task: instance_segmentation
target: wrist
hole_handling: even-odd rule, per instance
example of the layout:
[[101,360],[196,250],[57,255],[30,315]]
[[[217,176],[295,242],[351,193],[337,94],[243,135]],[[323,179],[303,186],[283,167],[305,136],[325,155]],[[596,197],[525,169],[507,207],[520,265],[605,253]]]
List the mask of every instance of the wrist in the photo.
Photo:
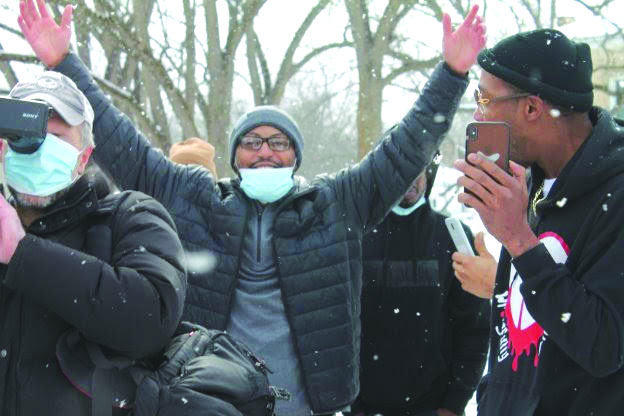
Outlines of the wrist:
[[444,61],[444,67],[453,75],[459,78],[466,78],[468,71],[463,71],[450,64],[446,61]]
[[512,258],[516,258],[540,244],[540,241],[531,230],[527,233],[523,233],[522,235],[514,235],[514,238],[510,239],[510,240],[503,243],[507,251],[508,251]]
[[52,70],[62,63],[68,55],[69,55],[70,51],[66,51],[66,52],[56,58],[44,63],[47,70]]

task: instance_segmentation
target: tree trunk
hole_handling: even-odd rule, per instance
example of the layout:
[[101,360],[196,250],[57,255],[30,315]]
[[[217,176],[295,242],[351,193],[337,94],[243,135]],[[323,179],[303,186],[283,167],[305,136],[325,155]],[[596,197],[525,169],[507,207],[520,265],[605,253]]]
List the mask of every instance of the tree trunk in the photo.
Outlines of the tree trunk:
[[381,116],[382,108],[383,84],[378,80],[368,78],[364,87],[360,84],[358,99],[357,126],[358,140],[358,159],[361,159],[376,143],[382,132],[382,120]]

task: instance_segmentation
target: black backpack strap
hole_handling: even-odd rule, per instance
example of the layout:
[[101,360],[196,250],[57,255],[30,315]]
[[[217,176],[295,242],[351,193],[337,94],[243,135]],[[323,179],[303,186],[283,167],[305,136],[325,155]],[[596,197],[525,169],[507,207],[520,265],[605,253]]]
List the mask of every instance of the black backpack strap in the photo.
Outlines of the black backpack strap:
[[112,416],[112,409],[113,405],[112,396],[112,372],[114,368],[121,369],[126,368],[133,364],[132,360],[124,358],[120,358],[110,359],[106,357],[99,345],[92,342],[86,341],[85,343],[88,354],[95,367],[93,374],[92,409],[91,416]]
[[112,416],[112,391],[111,370],[97,367],[96,368],[93,374],[93,387],[91,409],[91,416]]
[[136,385],[128,371],[136,363],[129,358],[121,357],[108,358],[102,347],[83,338],[76,329],[71,329],[59,337],[56,348],[56,354],[61,371],[73,386],[91,399],[91,416],[111,416],[113,407],[129,409],[134,401]]

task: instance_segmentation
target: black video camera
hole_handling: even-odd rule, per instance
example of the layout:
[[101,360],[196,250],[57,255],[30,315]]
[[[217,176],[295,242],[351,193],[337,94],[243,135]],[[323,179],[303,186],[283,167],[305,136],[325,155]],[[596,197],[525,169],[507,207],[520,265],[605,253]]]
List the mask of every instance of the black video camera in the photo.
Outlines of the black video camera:
[[46,103],[36,101],[5,98],[0,98],[0,137],[10,140],[18,140],[23,137],[45,137],[47,133],[47,124],[50,111],[50,106]]
[[[8,139],[10,147],[21,153],[31,153],[37,149],[47,134],[47,125],[51,107],[46,103],[36,101],[5,98],[0,98],[0,138]],[[34,141],[39,142],[33,149]]]

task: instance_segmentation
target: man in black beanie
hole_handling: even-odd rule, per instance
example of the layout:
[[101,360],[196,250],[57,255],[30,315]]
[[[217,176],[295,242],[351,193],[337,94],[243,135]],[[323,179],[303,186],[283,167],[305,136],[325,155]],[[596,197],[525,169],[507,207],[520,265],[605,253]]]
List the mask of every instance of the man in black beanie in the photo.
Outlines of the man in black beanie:
[[20,27],[43,64],[73,78],[95,107],[95,157],[122,187],[143,190],[163,203],[175,219],[181,240],[193,258],[214,258],[214,268],[189,266],[189,286],[183,318],[211,328],[226,329],[267,359],[270,383],[289,389],[293,400],[277,402],[277,416],[302,416],[332,414],[349,406],[359,391],[360,310],[362,234],[379,222],[406,191],[431,158],[447,130],[468,82],[466,75],[485,43],[485,28],[474,6],[465,21],[453,32],[449,16],[444,15],[443,54],[446,61],[438,66],[412,109],[359,164],[332,175],[325,175],[306,185],[292,177],[302,160],[303,140],[296,123],[286,113],[273,106],[256,107],[236,122],[230,140],[230,162],[238,176],[217,181],[203,168],[173,164],[158,150],[109,102],[78,57],[69,52],[72,7],[67,5],[60,27],[51,19],[43,1],[30,0],[21,9]]
[[[544,29],[515,35],[480,53],[478,61],[483,70],[475,97],[477,104],[475,119],[482,121],[505,121],[511,126],[510,175],[476,154],[468,154],[468,162],[459,159],[454,165],[465,174],[457,182],[477,195],[461,193],[458,199],[476,209],[488,230],[503,246],[496,278],[492,308],[491,342],[488,371],[478,390],[479,416],[562,415],[620,415],[624,406],[624,265],[624,131],[622,121],[615,120],[604,110],[592,106],[592,64],[589,45],[573,42],[559,31]],[[530,167],[531,173],[528,187],[525,169]]]

